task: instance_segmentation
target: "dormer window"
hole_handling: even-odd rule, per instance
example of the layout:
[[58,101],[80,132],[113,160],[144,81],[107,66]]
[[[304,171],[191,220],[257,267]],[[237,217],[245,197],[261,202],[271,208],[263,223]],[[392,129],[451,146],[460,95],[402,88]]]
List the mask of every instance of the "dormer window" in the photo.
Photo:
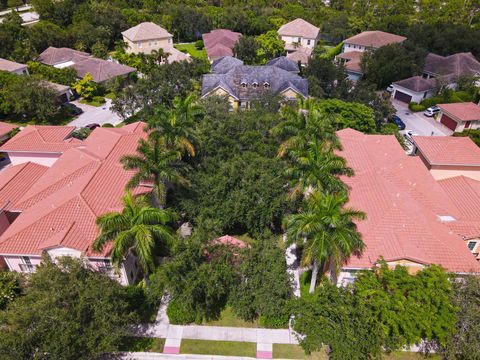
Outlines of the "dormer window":
[[270,88],[270,84],[267,82],[264,83],[264,88],[267,88],[265,89]]
[[247,83],[244,81],[242,81],[241,84],[242,87],[245,88],[247,87]]
[[257,88],[258,86],[258,82],[253,82],[252,84],[253,88]]

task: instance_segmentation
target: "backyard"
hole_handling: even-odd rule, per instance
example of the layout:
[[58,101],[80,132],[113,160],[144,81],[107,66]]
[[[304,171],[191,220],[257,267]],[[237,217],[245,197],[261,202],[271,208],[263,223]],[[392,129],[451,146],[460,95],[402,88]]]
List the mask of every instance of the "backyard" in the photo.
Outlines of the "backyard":
[[198,50],[195,45],[195,43],[183,43],[181,44],[175,44],[174,47],[180,51],[190,54],[193,58],[203,59],[206,60],[207,58],[205,48]]

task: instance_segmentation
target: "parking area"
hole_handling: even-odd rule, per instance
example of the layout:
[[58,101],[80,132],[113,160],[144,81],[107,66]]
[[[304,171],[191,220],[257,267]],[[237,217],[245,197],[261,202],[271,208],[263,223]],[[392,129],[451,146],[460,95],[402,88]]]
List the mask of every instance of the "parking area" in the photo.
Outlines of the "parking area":
[[392,104],[397,111],[397,115],[402,119],[406,126],[405,130],[400,132],[404,133],[409,130],[411,130],[416,134],[424,136],[449,136],[453,134],[453,131],[449,129],[445,126],[434,119],[430,117],[424,116],[422,112],[412,113],[409,109],[407,104],[394,99],[392,99]]
[[83,110],[83,113],[76,118],[71,122],[67,125],[75,126],[78,128],[84,127],[89,124],[96,123],[102,125],[108,123],[114,125],[114,126],[122,122],[121,118],[110,110],[111,103],[111,99],[106,99],[106,103],[101,106],[97,107],[80,103],[78,100],[70,102]]

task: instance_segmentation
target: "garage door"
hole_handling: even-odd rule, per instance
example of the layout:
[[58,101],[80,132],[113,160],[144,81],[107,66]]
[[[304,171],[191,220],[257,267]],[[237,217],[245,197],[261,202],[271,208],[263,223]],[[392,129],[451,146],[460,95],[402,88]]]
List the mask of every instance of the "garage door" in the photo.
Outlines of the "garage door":
[[456,131],[455,130],[457,126],[457,122],[449,117],[447,115],[443,114],[440,122],[446,126],[450,129],[454,131]]
[[397,90],[395,93],[394,98],[398,100],[406,103],[410,103],[412,99],[412,96]]

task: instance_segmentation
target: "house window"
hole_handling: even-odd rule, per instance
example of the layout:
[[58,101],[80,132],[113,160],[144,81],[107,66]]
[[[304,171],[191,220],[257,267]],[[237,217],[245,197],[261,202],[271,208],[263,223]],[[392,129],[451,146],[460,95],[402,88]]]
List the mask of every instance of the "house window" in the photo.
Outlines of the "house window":
[[267,82],[264,83],[264,88],[270,88],[270,84]]
[[153,43],[149,42],[149,46],[153,45],[151,44]]
[[356,49],[356,45],[353,45],[353,48]]
[[311,44],[311,40],[309,40],[311,39],[307,40],[307,45],[310,45]]
[[253,82],[252,86],[254,87],[252,88],[257,88],[258,87],[258,83],[257,82]]
[[30,258],[27,256],[22,256],[22,258],[23,264],[20,264],[20,267],[21,271],[26,272],[33,272],[35,268],[31,262]]
[[172,38],[168,39],[168,43],[172,43],[172,39],[170,39]]
[[470,251],[474,251],[473,250],[475,247],[477,243],[476,241],[471,241],[469,242],[468,243],[468,247]]
[[424,92],[423,98],[425,99],[427,97],[428,93],[429,92]]
[[247,86],[247,83],[245,82],[241,82],[241,86],[244,88],[248,87]]
[[142,48],[142,43],[139,43],[138,46],[140,48]]

